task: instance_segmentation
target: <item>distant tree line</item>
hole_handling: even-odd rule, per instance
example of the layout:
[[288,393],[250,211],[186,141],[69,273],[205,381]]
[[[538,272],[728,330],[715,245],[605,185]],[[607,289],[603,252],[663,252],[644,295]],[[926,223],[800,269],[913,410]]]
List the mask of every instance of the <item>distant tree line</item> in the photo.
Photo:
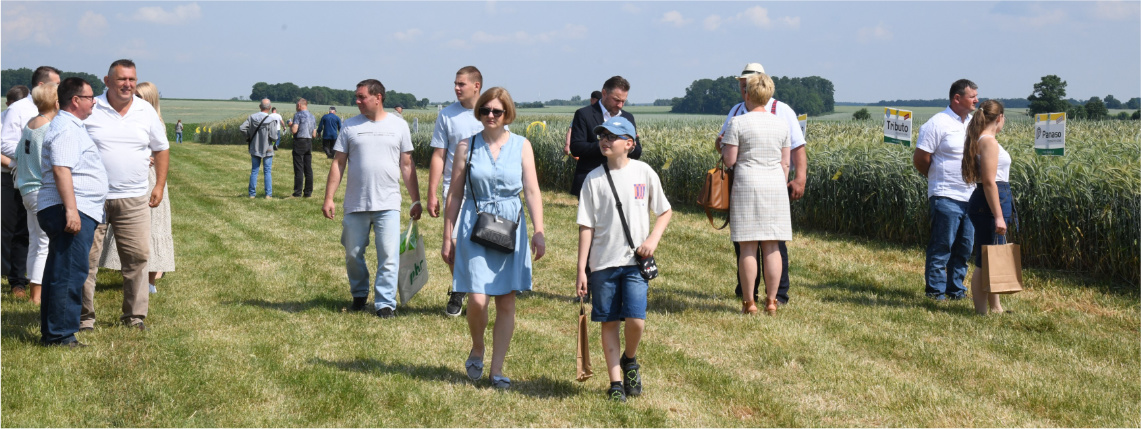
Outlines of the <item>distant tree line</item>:
[[[1033,93],[1026,98],[1029,102],[1028,114],[1044,113],[1065,112],[1068,119],[1085,119],[1094,120],[1117,119],[1124,120],[1141,118],[1141,97],[1132,98],[1127,103],[1122,103],[1111,95],[1107,95],[1105,100],[1095,96],[1084,102],[1079,102],[1073,99],[1065,99],[1067,82],[1056,75],[1048,75],[1042,77],[1041,81],[1033,85]],[[1131,116],[1126,111],[1110,117],[1108,109],[1123,109],[1140,109]]]
[[[5,69],[0,72],[0,94],[4,94],[14,86],[19,85],[30,86],[32,77],[34,70],[27,68],[20,68],[18,69]],[[104,93],[106,87],[101,78],[91,74],[82,72],[73,72],[63,71],[61,74],[61,80],[71,77],[80,77],[89,83],[92,87],[94,94],[98,95]]]
[[[697,79],[686,90],[686,96],[669,100],[672,113],[725,114],[741,100],[737,76],[724,76],[716,79]],[[772,77],[776,88],[774,98],[786,103],[797,113],[814,116],[834,112],[834,85],[828,80],[818,76],[808,77]],[[659,106],[664,100],[657,100],[654,104]]]
[[[935,99],[883,100],[867,105],[876,106],[893,107],[897,106],[916,107],[947,107],[949,104],[949,99]],[[1007,108],[1028,108],[1030,102],[1024,98],[997,98],[993,100],[999,101]],[[989,99],[984,97],[980,97],[980,102]]]
[[[322,86],[306,87],[300,87],[290,82],[271,84],[264,82],[258,82],[253,85],[249,98],[255,101],[267,98],[274,102],[285,102],[292,103],[301,98],[305,98],[312,104],[351,105],[355,104],[355,93],[351,90],[334,89]],[[429,103],[427,98],[417,100],[413,94],[387,90],[384,99],[384,106],[390,108],[399,104],[408,108],[425,108]]]

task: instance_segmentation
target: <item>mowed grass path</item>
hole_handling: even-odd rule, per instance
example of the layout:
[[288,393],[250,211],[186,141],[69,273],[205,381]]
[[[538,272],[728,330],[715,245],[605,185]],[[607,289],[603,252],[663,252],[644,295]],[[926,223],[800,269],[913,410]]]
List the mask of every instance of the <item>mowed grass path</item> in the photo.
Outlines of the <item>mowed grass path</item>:
[[[424,217],[431,282],[395,319],[383,321],[370,314],[344,312],[349,300],[338,221],[325,220],[319,213],[322,199],[252,200],[245,196],[250,162],[244,146],[173,145],[170,181],[178,269],[161,281],[143,334],[116,326],[121,297],[119,273],[104,270],[99,277],[96,332],[80,335],[91,347],[76,351],[40,348],[38,308],[5,294],[2,303],[2,426],[1032,426],[1138,426],[1141,397],[1138,293],[1056,272],[1026,271],[1027,290],[1006,300],[1012,315],[976,318],[969,301],[937,304],[922,297],[923,250],[813,232],[798,232],[790,244],[792,301],[774,317],[743,317],[731,292],[735,267],[727,231],[713,232],[702,214],[679,209],[657,254],[663,275],[651,284],[647,329],[639,356],[644,368],[645,394],[623,405],[604,401],[605,373],[596,324],[591,324],[595,377],[583,384],[574,381],[576,304],[572,301],[576,242],[575,199],[562,191],[544,191],[549,255],[536,263],[534,292],[519,299],[516,331],[505,371],[516,383],[507,393],[467,381],[462,365],[470,345],[465,320],[442,316],[450,276],[438,256],[442,221]],[[274,194],[287,197],[293,184],[288,150],[278,152]],[[316,156],[316,196],[322,195],[330,161]],[[427,170],[420,170],[420,183],[426,188]]]

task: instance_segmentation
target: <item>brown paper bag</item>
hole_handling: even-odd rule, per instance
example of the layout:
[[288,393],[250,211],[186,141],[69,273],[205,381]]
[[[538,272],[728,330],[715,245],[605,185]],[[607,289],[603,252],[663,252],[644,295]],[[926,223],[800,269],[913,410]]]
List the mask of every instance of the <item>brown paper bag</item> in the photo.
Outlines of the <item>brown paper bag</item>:
[[585,310],[585,305],[582,298],[580,298],[580,313],[578,318],[577,339],[577,371],[576,380],[580,382],[584,382],[593,376],[591,365],[589,346],[588,327],[589,319]]
[[[982,264],[981,268],[982,272],[981,278],[983,283],[983,289],[995,294],[1012,294],[1022,291],[1022,286],[1020,246],[1016,244],[997,244],[995,245],[984,245],[981,250]],[[1006,243],[1004,237],[1000,242]]]

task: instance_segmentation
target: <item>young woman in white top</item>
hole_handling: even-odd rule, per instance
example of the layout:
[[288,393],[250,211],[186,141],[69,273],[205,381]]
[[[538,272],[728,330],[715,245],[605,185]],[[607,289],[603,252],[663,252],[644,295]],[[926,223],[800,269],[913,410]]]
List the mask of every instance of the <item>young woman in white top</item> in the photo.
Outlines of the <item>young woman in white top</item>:
[[994,100],[988,100],[980,105],[968,126],[962,165],[962,174],[965,182],[978,184],[969,201],[968,214],[975,228],[974,251],[976,268],[971,281],[972,296],[977,314],[985,316],[989,312],[1000,313],[1004,311],[997,294],[992,294],[982,288],[981,269],[981,246],[995,244],[999,236],[1005,236],[1009,225],[1018,222],[1014,216],[1013,201],[1009,183],[1011,159],[1009,154],[994,137],[1003,130],[1005,120],[1003,104]]

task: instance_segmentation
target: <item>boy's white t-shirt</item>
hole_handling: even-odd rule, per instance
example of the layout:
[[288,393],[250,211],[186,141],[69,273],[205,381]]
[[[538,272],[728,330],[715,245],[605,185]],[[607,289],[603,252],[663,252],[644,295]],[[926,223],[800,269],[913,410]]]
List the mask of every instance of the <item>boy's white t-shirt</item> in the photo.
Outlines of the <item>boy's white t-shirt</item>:
[[[593,271],[616,267],[636,265],[634,251],[627,243],[612,190],[606,176],[605,169],[601,166],[587,174],[579,200],[577,224],[594,229],[587,266]],[[640,246],[651,232],[650,211],[659,216],[672,208],[663,192],[659,176],[648,164],[637,160],[630,160],[628,165],[623,168],[610,171],[615,186],[620,196],[634,246]]]

